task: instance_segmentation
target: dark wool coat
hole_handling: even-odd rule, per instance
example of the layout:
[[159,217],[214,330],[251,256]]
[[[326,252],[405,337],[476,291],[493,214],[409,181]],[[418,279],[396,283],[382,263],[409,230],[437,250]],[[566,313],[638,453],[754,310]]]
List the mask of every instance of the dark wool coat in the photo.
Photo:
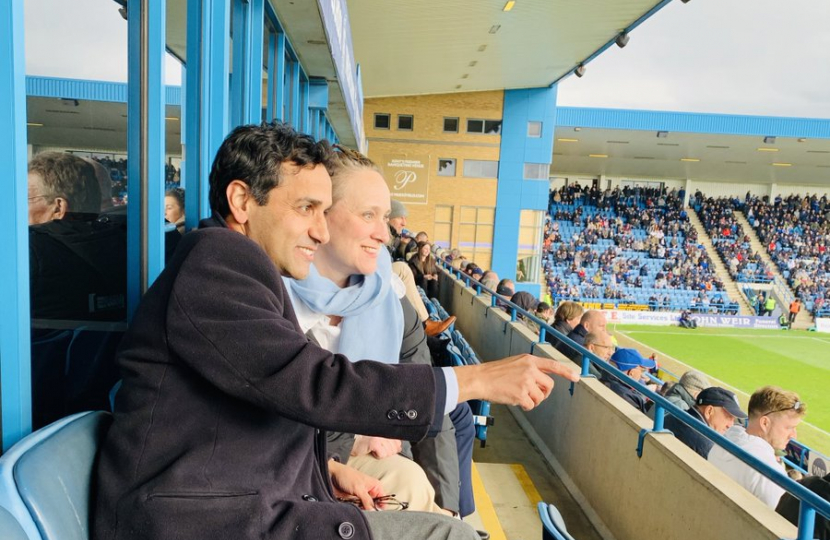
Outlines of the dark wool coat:
[[124,381],[117,397],[113,425],[106,437],[94,475],[92,540],[137,539],[149,540],[370,538],[367,523],[356,506],[334,502],[325,461],[325,429],[416,441],[441,425],[446,389],[442,373],[428,366],[349,361],[309,343],[300,330],[279,274],[263,250],[240,233],[215,226],[185,235],[171,261],[144,297],[118,355]]

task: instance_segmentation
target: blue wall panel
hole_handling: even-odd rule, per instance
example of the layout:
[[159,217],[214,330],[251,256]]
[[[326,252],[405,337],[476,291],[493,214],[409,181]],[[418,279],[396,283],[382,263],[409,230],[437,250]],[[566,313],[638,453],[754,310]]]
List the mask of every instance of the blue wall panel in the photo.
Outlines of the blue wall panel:
[[[557,87],[547,88],[505,91],[504,102],[493,248],[493,269],[502,277],[515,278],[518,249],[519,228],[521,209],[542,210],[547,204],[548,180],[523,180],[525,163],[541,163],[549,166],[553,148],[553,128],[556,121],[556,103]],[[527,137],[529,120],[543,122],[542,138]],[[538,284],[522,284],[519,289],[528,291],[538,296],[540,288]]]
[[830,138],[830,120],[820,119],[753,116],[631,110],[559,107],[557,125],[592,128],[667,131],[737,135],[824,138]]

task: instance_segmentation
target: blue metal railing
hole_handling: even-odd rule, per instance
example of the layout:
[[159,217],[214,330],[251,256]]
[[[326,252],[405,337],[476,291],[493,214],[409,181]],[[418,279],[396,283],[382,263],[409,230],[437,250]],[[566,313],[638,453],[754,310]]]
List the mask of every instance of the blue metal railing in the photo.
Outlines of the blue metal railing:
[[444,261],[438,262],[450,275],[463,281],[467,287],[474,288],[478,296],[483,292],[491,294],[491,307],[500,305],[508,308],[513,322],[519,313],[535,322],[540,328],[539,343],[543,343],[548,334],[582,355],[581,377],[592,377],[589,372],[589,365],[593,363],[595,368],[620,380],[649,399],[654,403],[654,428],[642,430],[639,435],[638,454],[642,454],[643,439],[648,433],[665,431],[664,426],[665,413],[669,413],[679,421],[706,437],[729,452],[795,497],[800,501],[799,523],[797,540],[810,540],[814,539],[815,517],[817,512],[830,520],[830,503],[809,489],[791,479],[779,469],[773,467],[747,452],[704,423],[690,415],[639,381],[633,380],[624,373],[565,336],[537,317],[482,285],[459,270],[453,268]]

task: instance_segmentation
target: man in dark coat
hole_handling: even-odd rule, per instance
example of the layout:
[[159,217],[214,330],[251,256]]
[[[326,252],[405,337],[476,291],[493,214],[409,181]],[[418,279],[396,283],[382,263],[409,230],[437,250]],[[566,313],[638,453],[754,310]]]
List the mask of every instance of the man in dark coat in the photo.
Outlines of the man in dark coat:
[[[711,387],[703,390],[699,393],[695,401],[695,405],[687,410],[688,415],[702,422],[719,433],[722,434],[735,423],[735,419],[744,419],[748,417],[741,409],[735,394],[725,389],[718,387]],[[671,415],[666,415],[664,427],[669,430],[681,441],[706,459],[713,445],[712,441],[699,432],[690,427]]]
[[310,344],[300,330],[280,275],[305,278],[317,246],[329,240],[324,213],[331,204],[331,183],[324,166],[329,147],[283,125],[237,127],[219,149],[210,176],[210,203],[215,216],[201,229],[184,236],[174,256],[143,299],[118,355],[124,379],[115,403],[114,422],[104,441],[93,479],[92,539],[295,539],[476,538],[475,532],[462,522],[444,516],[405,512],[362,512],[354,505],[336,502],[335,496],[356,496],[368,510],[379,493],[377,484],[336,461],[326,462],[326,429],[417,441],[440,426],[443,414],[460,402],[479,398],[533,408],[553,389],[549,372],[576,379],[572,372],[555,362],[527,355],[465,368],[434,368],[424,365],[388,365],[377,362],[354,362]]

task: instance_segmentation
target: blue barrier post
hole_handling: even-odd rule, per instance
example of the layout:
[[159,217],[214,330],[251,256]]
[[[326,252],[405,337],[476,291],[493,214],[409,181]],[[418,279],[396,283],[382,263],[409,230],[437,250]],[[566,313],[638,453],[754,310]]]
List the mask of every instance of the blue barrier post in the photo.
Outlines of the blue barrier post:
[[802,500],[799,507],[799,516],[797,540],[812,540],[814,537],[814,528],[815,524],[816,510],[806,502]]
[[660,431],[664,430],[664,423],[665,409],[660,405],[655,403],[654,408],[654,424],[653,431]]
[[540,326],[539,331],[539,343],[544,343],[546,339],[546,329],[542,326]]
[[515,307],[511,307],[511,322],[515,322],[517,319],[517,314],[516,309]]

